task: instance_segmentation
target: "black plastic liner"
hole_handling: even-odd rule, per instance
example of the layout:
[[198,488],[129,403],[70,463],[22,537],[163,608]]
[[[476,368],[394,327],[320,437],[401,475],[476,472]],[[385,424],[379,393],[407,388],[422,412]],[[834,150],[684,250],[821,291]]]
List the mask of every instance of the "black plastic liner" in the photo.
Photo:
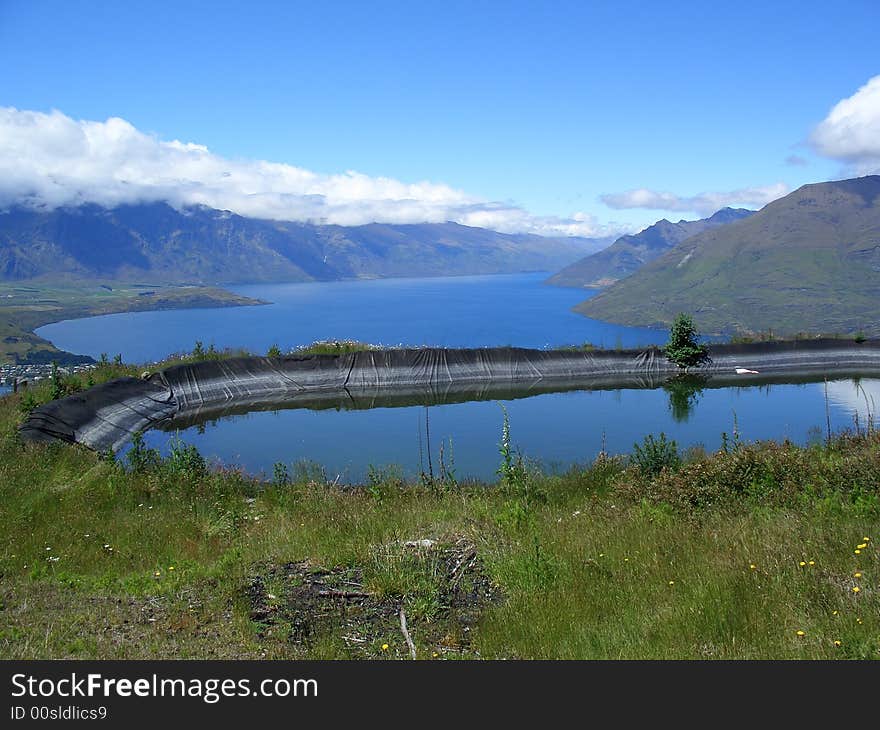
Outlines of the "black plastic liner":
[[[657,347],[641,350],[548,351],[513,348],[457,349],[422,349],[367,351],[338,355],[290,356],[276,359],[251,357],[175,365],[144,380],[124,378],[36,408],[21,429],[22,437],[33,440],[60,439],[80,443],[97,450],[117,450],[136,432],[154,428],[183,428],[201,421],[233,413],[280,408],[366,408],[523,397],[539,393],[584,389],[653,388],[682,373]],[[880,339],[862,342],[834,339],[712,346],[710,362],[691,370],[709,387],[880,374]],[[758,373],[737,373],[737,369],[753,370]]]
[[159,379],[141,380],[134,378],[123,378],[98,385],[79,393],[41,405],[32,412],[20,429],[23,439],[35,441],[49,441],[57,439],[83,444],[98,451],[117,450],[136,432],[147,430],[159,422],[172,417],[178,410],[172,393]]

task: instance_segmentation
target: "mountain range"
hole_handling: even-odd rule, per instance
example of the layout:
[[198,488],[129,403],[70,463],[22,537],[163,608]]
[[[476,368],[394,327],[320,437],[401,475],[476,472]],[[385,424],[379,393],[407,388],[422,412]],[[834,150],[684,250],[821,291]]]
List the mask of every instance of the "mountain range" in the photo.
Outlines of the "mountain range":
[[178,210],[162,202],[105,208],[92,204],[46,211],[15,207],[0,213],[0,280],[20,280],[37,278],[98,279],[208,285],[268,281],[291,282],[335,279],[506,273],[555,270],[607,245],[611,240],[502,233],[453,223],[396,225],[378,223],[353,227],[259,220],[205,207]]
[[641,268],[578,306],[575,310],[590,317],[627,325],[666,327],[680,311],[692,314],[699,329],[722,334],[738,332],[791,334],[806,332],[880,334],[880,175],[859,178],[806,185],[769,204],[752,216],[691,236]]
[[647,263],[661,256],[667,251],[688,238],[711,228],[737,221],[752,215],[755,211],[725,207],[708,218],[692,221],[680,220],[676,223],[663,219],[636,234],[626,235],[616,240],[613,244],[566,267],[545,282],[557,286],[591,288],[604,288],[630,275]]

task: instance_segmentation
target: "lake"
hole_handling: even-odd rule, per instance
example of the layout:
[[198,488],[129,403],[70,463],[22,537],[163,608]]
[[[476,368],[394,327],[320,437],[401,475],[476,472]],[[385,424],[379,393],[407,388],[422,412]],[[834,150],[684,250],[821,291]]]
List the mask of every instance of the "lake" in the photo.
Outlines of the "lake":
[[385,345],[427,345],[457,347],[508,345],[540,348],[588,342],[606,347],[647,345],[666,341],[666,331],[623,327],[582,317],[569,310],[596,292],[546,286],[542,284],[548,273],[501,276],[480,276],[241,286],[229,287],[236,293],[273,302],[267,306],[126,313],[53,323],[36,331],[61,349],[98,358],[101,353],[121,354],[127,362],[153,362],[176,352],[190,351],[197,339],[217,347],[244,347],[256,353],[264,353],[275,343],[284,350],[326,339],[350,339]]
[[[503,406],[509,415],[513,445],[547,472],[590,461],[603,447],[610,452],[627,452],[647,434],[664,432],[683,448],[696,445],[717,449],[725,432],[730,436],[736,429],[744,440],[788,438],[801,444],[822,437],[826,427],[825,384],[820,381],[675,392],[637,389],[555,392],[498,401],[477,401],[430,406],[382,407],[366,410],[278,410],[230,416],[185,428],[179,435],[213,461],[240,465],[250,472],[271,475],[274,464],[318,463],[332,480],[361,482],[370,469],[395,465],[410,477],[428,469],[428,439],[434,471],[438,470],[440,444],[459,478],[493,479],[498,466]],[[618,326],[577,316],[570,308],[594,293],[543,286],[544,273],[523,275],[238,286],[233,291],[274,302],[268,306],[117,314],[47,325],[37,332],[65,350],[92,355],[121,353],[127,361],[155,361],[172,353],[191,349],[196,339],[219,347],[242,347],[264,353],[273,343],[287,349],[322,339],[352,339],[386,345],[486,346],[511,345],[540,348],[587,341],[605,347],[663,344],[667,332]],[[880,381],[844,379],[828,383],[828,415],[835,430],[852,426],[857,412],[862,425],[880,398]],[[148,444],[166,453],[175,434],[155,430],[145,435]]]

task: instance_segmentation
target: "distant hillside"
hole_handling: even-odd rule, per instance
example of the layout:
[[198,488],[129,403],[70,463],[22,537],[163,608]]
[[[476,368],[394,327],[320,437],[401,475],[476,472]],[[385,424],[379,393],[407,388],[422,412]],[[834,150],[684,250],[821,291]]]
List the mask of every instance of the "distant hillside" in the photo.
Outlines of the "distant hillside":
[[733,209],[728,207],[720,210],[709,218],[692,221],[681,220],[676,223],[663,219],[637,234],[623,236],[607,248],[571,264],[548,279],[546,283],[559,286],[586,288],[601,288],[606,287],[630,275],[645,264],[654,260],[673,247],[688,238],[709,229],[745,218],[755,213],[745,209]]
[[629,325],[667,326],[679,311],[692,313],[699,328],[707,332],[757,332],[771,330],[776,333],[825,332],[880,334],[880,175],[808,185],[768,205],[749,218],[692,236],[637,272],[577,307],[577,311],[591,317]]
[[454,224],[329,226],[250,219],[222,211],[201,207],[179,211],[163,203],[122,206],[112,209],[91,205],[42,212],[19,207],[0,213],[0,280],[62,277],[170,283],[218,284],[240,282],[332,280],[341,278],[511,273],[554,270],[606,245],[608,239],[550,238],[533,235],[511,235]]

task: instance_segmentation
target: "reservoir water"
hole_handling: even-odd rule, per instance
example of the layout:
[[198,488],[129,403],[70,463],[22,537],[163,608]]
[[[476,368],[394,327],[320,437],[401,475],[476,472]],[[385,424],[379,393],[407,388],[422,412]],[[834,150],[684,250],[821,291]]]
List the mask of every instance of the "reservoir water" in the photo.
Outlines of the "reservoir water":
[[[682,396],[664,389],[562,392],[500,401],[479,401],[431,406],[383,407],[366,410],[285,410],[252,412],[197,424],[176,433],[153,431],[146,433],[146,443],[166,453],[175,437],[196,445],[204,455],[223,463],[240,465],[250,472],[271,475],[276,461],[290,467],[307,462],[322,466],[330,479],[340,478],[341,483],[362,481],[370,468],[398,467],[409,477],[428,470],[428,445],[430,441],[433,469],[438,470],[441,443],[446,461],[453,461],[457,477],[493,479],[497,468],[504,406],[509,416],[512,443],[529,460],[546,472],[561,471],[576,463],[590,462],[603,447],[610,453],[628,452],[647,434],[665,433],[683,448],[700,445],[710,450],[718,449],[725,431],[731,438],[735,431],[746,441],[787,438],[801,444],[824,438],[826,427],[825,382],[696,390]],[[854,426],[856,413],[863,428],[876,402],[880,403],[880,379],[837,380],[828,383],[828,413],[833,431]]]
[[[147,443],[166,452],[175,437],[196,445],[210,461],[241,466],[251,473],[272,474],[274,463],[321,465],[328,477],[344,483],[362,481],[370,469],[393,466],[411,477],[428,468],[438,469],[440,445],[459,478],[495,478],[504,407],[509,415],[513,445],[545,472],[591,461],[603,447],[610,452],[627,452],[647,434],[665,433],[683,448],[700,445],[710,450],[718,447],[724,434],[738,433],[743,440],[788,439],[801,443],[822,438],[829,420],[833,430],[865,424],[880,399],[880,379],[839,379],[829,382],[779,383],[748,387],[554,392],[503,400],[349,410],[293,410],[259,411],[196,424],[176,433],[157,430],[146,434]],[[121,353],[127,361],[153,361],[192,348],[194,341],[264,353],[273,343],[287,349],[324,339],[352,339],[386,345],[484,346],[511,345],[539,348],[586,342],[612,348],[664,343],[666,331],[622,327],[581,317],[569,309],[591,293],[543,286],[544,274],[416,279],[234,287],[234,291],[273,302],[267,306],[121,314],[61,322],[37,331],[63,349],[94,356]]]

